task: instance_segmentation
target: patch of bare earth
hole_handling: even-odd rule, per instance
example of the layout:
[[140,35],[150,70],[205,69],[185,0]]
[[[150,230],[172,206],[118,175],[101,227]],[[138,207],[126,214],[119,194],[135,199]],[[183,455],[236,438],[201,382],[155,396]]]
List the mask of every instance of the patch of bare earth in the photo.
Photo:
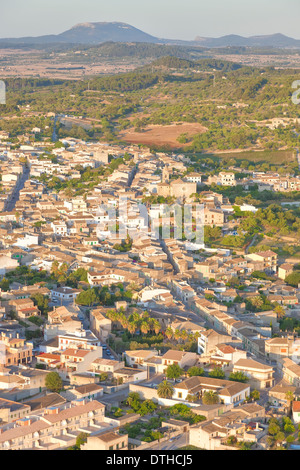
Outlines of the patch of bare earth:
[[190,145],[190,142],[183,144],[178,142],[178,137],[182,134],[186,134],[188,139],[192,138],[194,135],[206,132],[207,128],[198,123],[176,123],[169,125],[150,125],[140,132],[135,131],[133,127],[120,132],[119,137],[124,141],[134,144],[142,144],[150,146],[167,146],[174,148],[184,147]]

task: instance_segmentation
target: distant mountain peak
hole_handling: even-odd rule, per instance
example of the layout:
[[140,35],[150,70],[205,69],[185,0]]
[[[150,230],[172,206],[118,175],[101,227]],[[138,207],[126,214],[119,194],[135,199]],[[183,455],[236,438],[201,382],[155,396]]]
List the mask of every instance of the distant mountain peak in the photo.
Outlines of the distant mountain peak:
[[93,23],[89,23],[87,22],[85,23],[79,23],[73,26],[71,29],[84,28],[94,28],[96,27],[95,25],[97,24]]
[[203,37],[197,36],[194,41],[198,43],[203,47],[227,47],[234,46],[263,47],[300,47],[300,40],[294,39],[287,36],[281,33],[274,33],[276,34],[264,35],[259,35],[247,37],[239,36],[241,35],[231,34],[216,38],[210,37]]
[[269,35],[259,36],[245,37],[235,34],[231,34],[218,38],[197,36],[194,41],[187,41],[172,39],[164,39],[155,37],[140,30],[129,24],[122,22],[83,22],[75,25],[68,30],[56,35],[55,34],[36,37],[8,38],[0,39],[0,43],[7,43],[24,45],[61,43],[68,44],[89,44],[94,45],[106,42],[135,43],[170,44],[175,45],[198,46],[210,48],[219,47],[270,47],[293,48],[300,48],[300,40],[290,38],[281,33],[277,33]]

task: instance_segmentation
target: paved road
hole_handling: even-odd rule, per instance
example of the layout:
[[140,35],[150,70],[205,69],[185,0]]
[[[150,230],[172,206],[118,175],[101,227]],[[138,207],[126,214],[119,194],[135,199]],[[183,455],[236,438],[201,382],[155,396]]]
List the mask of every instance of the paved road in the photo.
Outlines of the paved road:
[[257,234],[255,234],[252,240],[248,246],[247,246],[245,250],[245,254],[248,254],[250,247],[252,247],[256,240],[257,236]]
[[109,403],[110,404],[119,403],[119,404],[127,398],[129,394],[129,384],[128,386],[119,391],[115,393],[109,394],[104,394],[101,398],[101,402]]
[[172,438],[167,441],[160,443],[156,443],[152,445],[154,446],[149,447],[149,450],[176,450],[187,445],[189,445],[189,438],[188,433],[184,433]]
[[5,210],[9,212],[13,211],[17,202],[19,198],[19,193],[22,188],[23,190],[26,180],[29,178],[30,174],[30,169],[26,167],[25,166],[23,174],[21,178],[15,187],[11,198],[6,204]]
[[55,142],[58,140],[57,137],[56,127],[56,123],[58,119],[58,116],[55,116],[54,119],[53,130],[52,137],[52,141]]

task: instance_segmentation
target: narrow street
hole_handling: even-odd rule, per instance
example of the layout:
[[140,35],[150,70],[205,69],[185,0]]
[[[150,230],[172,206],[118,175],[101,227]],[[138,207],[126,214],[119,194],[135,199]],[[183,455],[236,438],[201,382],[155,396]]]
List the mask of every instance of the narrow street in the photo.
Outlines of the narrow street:
[[22,174],[21,178],[15,187],[12,196],[6,203],[5,209],[8,213],[14,210],[17,200],[18,202],[19,197],[19,193],[24,187],[25,183],[28,179],[30,175],[30,168],[29,168],[25,166],[24,169],[23,176]]

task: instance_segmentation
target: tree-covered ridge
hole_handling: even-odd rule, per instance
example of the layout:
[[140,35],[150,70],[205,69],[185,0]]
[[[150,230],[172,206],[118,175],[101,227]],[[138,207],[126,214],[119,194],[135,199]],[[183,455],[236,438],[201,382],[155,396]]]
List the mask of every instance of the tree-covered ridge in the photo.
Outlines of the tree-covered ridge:
[[[298,70],[279,70],[269,67],[262,68],[242,67],[234,63],[212,59],[190,60],[170,56],[166,56],[132,72],[109,76],[93,77],[84,80],[70,81],[43,79],[7,79],[7,104],[3,111],[3,117],[0,121],[0,130],[7,130],[14,136],[19,132],[30,131],[32,125],[43,126],[42,137],[50,137],[38,116],[49,112],[74,115],[92,119],[89,130],[84,129],[76,124],[69,130],[58,124],[58,137],[63,139],[66,135],[87,140],[95,138],[111,142],[120,142],[123,138],[121,132],[127,129],[134,128],[143,133],[147,126],[160,125],[162,126],[180,122],[201,124],[207,130],[178,140],[178,148],[184,143],[186,151],[195,152],[254,148],[275,150],[296,148],[298,142],[297,129],[298,108],[292,101],[292,84],[298,77]],[[276,128],[272,128],[272,119],[281,119],[287,122]],[[29,105],[32,118],[24,118],[24,113],[28,114]],[[14,116],[13,120],[3,119],[9,116]]]

